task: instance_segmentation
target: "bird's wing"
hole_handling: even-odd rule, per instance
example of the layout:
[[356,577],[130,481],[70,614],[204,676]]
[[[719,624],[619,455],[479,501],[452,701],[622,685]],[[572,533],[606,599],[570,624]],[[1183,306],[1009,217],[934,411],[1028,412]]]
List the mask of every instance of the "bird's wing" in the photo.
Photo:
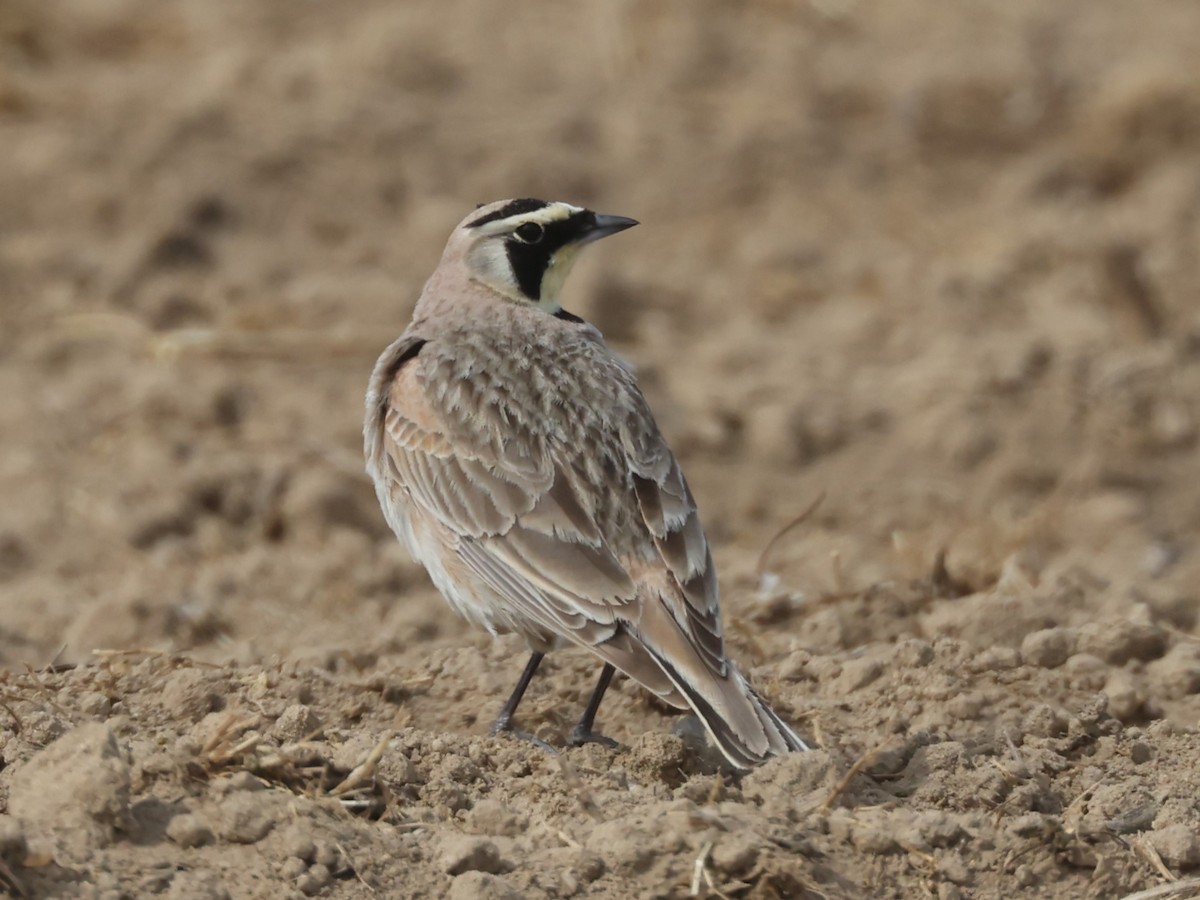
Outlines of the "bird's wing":
[[440,526],[451,551],[520,617],[579,643],[594,645],[615,635],[618,611],[636,598],[637,587],[602,536],[576,484],[544,442],[515,430],[501,440],[484,428],[465,427],[475,416],[465,415],[445,393],[429,389],[420,359],[394,373],[383,412],[382,444],[393,489],[406,492],[408,501]]
[[728,668],[719,612],[718,583],[710,549],[700,521],[697,506],[677,461],[655,428],[652,435],[646,435],[639,446],[635,447],[635,460],[634,491],[641,516],[652,537],[660,558],[679,589],[678,593],[669,592],[664,598],[674,617],[701,655],[704,662],[717,674],[724,677]]
[[[693,498],[677,463],[662,438],[630,372],[616,364],[607,374],[606,389],[617,389],[630,405],[629,414],[607,424],[608,434],[584,410],[559,417],[564,432],[555,438],[523,427],[520,412],[480,399],[488,394],[479,377],[453,391],[431,389],[429,379],[434,366],[418,358],[393,376],[383,417],[382,440],[394,485],[451,536],[452,549],[470,570],[521,615],[573,641],[596,648],[639,619],[636,598],[655,592],[712,673],[724,678],[727,668],[719,619],[716,576]],[[647,591],[641,582],[648,570],[665,590]],[[608,465],[594,462],[608,448]]]

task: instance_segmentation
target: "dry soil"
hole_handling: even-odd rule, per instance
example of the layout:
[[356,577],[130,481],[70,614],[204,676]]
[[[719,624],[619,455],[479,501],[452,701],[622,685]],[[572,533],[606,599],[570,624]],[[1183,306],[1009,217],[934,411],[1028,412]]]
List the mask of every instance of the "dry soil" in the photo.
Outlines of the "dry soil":
[[[933,3],[775,0],[551,3],[460,0],[355,3],[5,0],[0,22],[0,885],[27,898],[689,897],[934,898],[1185,896],[1200,865],[1200,653],[1196,603],[1200,574],[1200,6],[1190,0]],[[642,227],[596,247],[569,284],[569,302],[631,359],[697,494],[716,553],[731,649],[762,690],[819,748],[737,777],[717,771],[684,720],[619,680],[601,710],[601,726],[624,746],[550,753],[484,732],[523,665],[521,645],[465,629],[387,533],[360,464],[360,401],[374,356],[402,327],[449,230],[475,203],[523,194],[569,200],[642,219]],[[560,746],[597,672],[594,660],[569,651],[550,658],[522,707],[522,725]]]

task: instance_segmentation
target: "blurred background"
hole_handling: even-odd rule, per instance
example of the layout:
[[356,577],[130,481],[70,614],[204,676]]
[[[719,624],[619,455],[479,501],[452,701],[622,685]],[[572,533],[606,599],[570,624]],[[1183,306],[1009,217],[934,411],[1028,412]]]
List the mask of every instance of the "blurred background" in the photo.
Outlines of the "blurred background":
[[[403,327],[453,225],[476,204],[515,195],[560,199],[639,219],[643,226],[593,250],[568,285],[567,306],[594,321],[633,363],[697,494],[716,552],[730,618],[782,621],[777,640],[828,649],[911,633],[1016,643],[1029,629],[1139,611],[1183,632],[1194,627],[1200,492],[1196,452],[1200,351],[1200,6],[1190,0],[932,3],[774,0],[541,3],[472,0],[187,2],[183,0],[4,0],[0,19],[0,665],[85,659],[94,648],[186,649],[204,658],[249,661],[277,656],[362,667],[461,640],[462,629],[386,531],[360,462],[361,397],[376,355]],[[820,507],[760,558],[772,536],[822,496]]]

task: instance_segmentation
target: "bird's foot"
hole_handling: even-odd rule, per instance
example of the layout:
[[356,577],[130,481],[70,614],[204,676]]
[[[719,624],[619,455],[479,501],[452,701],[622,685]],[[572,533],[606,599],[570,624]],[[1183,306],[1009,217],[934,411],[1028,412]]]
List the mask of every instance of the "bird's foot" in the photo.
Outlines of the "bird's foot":
[[557,754],[558,750],[542,739],[531,733],[521,731],[513,727],[511,720],[500,718],[489,728],[489,735],[494,736],[501,734],[505,734],[522,741],[529,743],[550,754]]
[[574,728],[567,740],[568,747],[577,747],[592,743],[600,745],[613,750],[620,749],[621,745],[615,740],[581,725]]

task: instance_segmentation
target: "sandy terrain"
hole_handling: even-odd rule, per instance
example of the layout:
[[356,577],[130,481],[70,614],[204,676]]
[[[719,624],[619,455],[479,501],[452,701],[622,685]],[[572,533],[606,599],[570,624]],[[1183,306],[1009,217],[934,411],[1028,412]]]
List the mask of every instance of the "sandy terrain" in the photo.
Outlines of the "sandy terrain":
[[[0,10],[0,886],[26,898],[690,897],[931,898],[1200,896],[1200,674],[1196,595],[1200,579],[1200,6],[1189,0],[1014,2],[446,2],[252,3],[7,0]],[[637,217],[644,225],[593,250],[569,284],[569,307],[594,321],[638,368],[663,428],[685,465],[715,547],[731,646],[758,685],[820,748],[732,778],[697,749],[690,725],[618,680],[599,716],[622,750],[587,747],[554,755],[484,732],[522,668],[522,647],[465,629],[387,533],[360,463],[360,401],[374,356],[402,327],[452,225],[477,202],[530,194]],[[549,660],[523,705],[521,724],[560,745],[596,676],[591,659],[567,651]],[[806,521],[771,540],[820,497]]]

